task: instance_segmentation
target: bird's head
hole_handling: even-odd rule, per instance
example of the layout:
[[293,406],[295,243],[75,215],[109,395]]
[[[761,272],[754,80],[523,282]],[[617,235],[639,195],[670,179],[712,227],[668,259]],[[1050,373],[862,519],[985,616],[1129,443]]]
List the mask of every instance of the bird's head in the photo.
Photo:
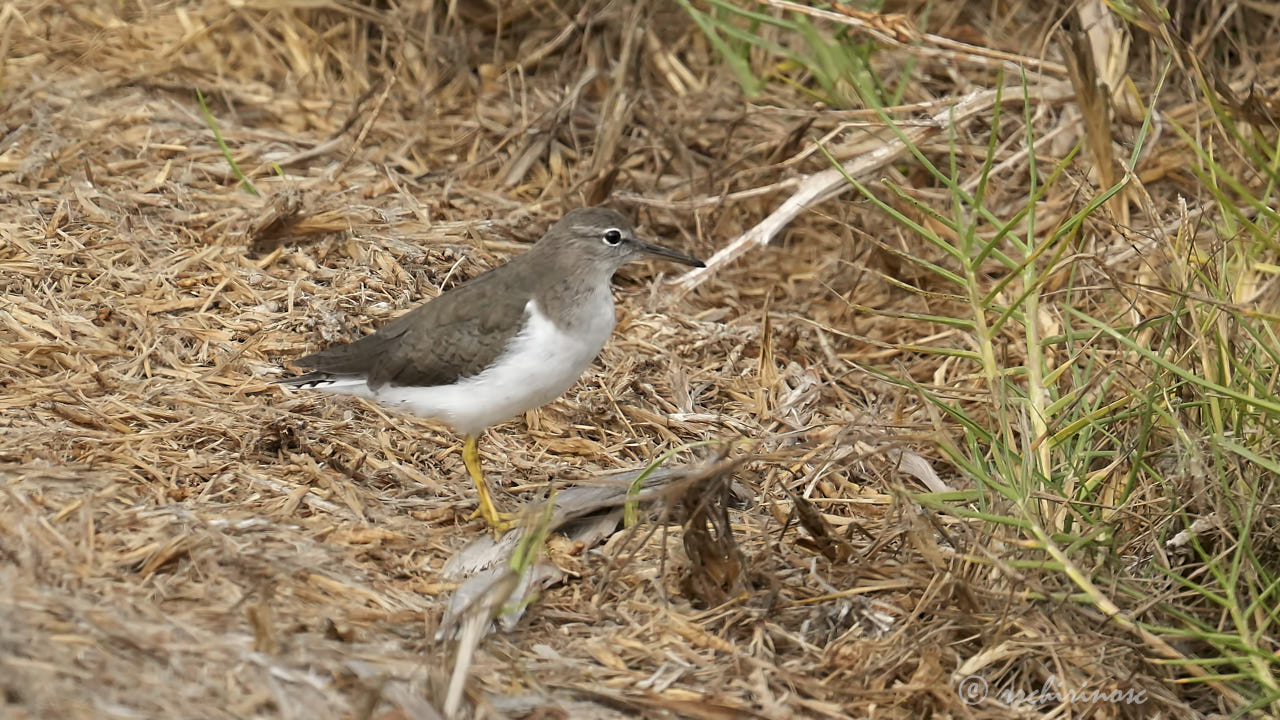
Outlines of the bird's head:
[[549,229],[539,244],[566,256],[570,262],[592,266],[611,274],[624,264],[648,256],[660,257],[695,267],[704,267],[704,263],[696,258],[669,248],[643,241],[637,237],[629,221],[617,211],[604,207],[588,207],[571,211]]

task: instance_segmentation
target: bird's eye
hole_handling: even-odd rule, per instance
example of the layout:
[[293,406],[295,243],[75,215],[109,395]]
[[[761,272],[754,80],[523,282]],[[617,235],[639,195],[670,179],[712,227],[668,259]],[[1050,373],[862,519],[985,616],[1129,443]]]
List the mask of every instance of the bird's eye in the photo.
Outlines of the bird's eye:
[[623,237],[620,230],[611,228],[605,231],[602,237],[602,241],[609,246],[618,246],[622,241]]

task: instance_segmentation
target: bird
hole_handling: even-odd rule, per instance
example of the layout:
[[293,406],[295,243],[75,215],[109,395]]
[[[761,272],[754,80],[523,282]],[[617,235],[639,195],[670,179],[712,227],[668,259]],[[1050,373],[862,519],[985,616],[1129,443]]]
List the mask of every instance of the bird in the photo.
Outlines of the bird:
[[462,459],[478,494],[478,507],[470,518],[482,517],[497,536],[515,526],[515,515],[497,510],[482,471],[477,440],[490,427],[550,402],[570,389],[599,353],[615,328],[615,308],[610,279],[621,266],[650,255],[694,267],[706,267],[697,257],[639,239],[629,221],[619,211],[603,206],[573,209],[551,226],[532,248],[509,261],[452,288],[359,339],[297,358],[292,364],[309,372],[276,380],[275,384],[371,399],[386,406],[445,423],[463,436]]

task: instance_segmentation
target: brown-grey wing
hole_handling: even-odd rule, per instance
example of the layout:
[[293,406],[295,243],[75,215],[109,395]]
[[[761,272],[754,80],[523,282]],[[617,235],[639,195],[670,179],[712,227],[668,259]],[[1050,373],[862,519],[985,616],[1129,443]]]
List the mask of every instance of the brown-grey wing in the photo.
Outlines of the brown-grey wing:
[[386,384],[398,386],[430,386],[443,385],[477,374],[497,359],[523,324],[526,305],[533,294],[516,281],[520,274],[510,272],[508,263],[452,289],[398,318],[377,331],[354,342],[309,355],[295,362],[301,367],[336,374],[358,374],[366,377],[369,385],[376,388]]

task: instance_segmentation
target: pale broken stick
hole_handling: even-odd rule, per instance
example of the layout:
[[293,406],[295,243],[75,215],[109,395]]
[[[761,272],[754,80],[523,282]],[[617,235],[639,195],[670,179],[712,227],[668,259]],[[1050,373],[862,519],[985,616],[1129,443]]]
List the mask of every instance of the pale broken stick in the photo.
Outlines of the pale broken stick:
[[763,247],[801,212],[850,188],[846,175],[856,178],[877,170],[889,164],[906,151],[907,146],[903,138],[913,146],[946,127],[946,122],[959,123],[992,106],[996,97],[996,90],[984,90],[971,93],[952,106],[947,106],[931,117],[931,121],[903,131],[902,137],[895,136],[878,149],[851,159],[839,167],[833,167],[811,175],[800,184],[796,191],[765,219],[736,238],[709,258],[704,267],[687,272],[673,283],[683,292],[695,288],[722,267],[734,261],[754,247]]
[[[622,519],[626,503],[651,504],[669,496],[678,484],[723,471],[728,467],[714,460],[691,465],[662,467],[647,473],[642,469],[620,474],[587,486],[574,486],[559,491],[549,500],[525,511],[529,518],[542,518],[543,528],[524,525],[495,541],[488,533],[478,537],[448,560],[441,572],[442,578],[462,580],[452,595],[435,639],[457,641],[454,663],[442,708],[445,718],[458,717],[476,649],[495,624],[510,631],[523,614],[524,608],[539,591],[562,580],[565,574],[547,560],[536,560],[518,573],[511,562],[526,534],[557,532],[587,550],[609,537]],[[633,484],[642,474],[646,474],[637,493],[633,493]]]
[[[734,261],[753,248],[765,246],[803,210],[833,197],[850,188],[845,176],[857,178],[878,170],[894,161],[908,150],[908,144],[915,147],[927,138],[940,132],[950,124],[959,125],[990,109],[995,103],[998,91],[992,89],[970,92],[953,105],[943,108],[929,118],[891,138],[880,148],[849,160],[841,165],[811,175],[801,182],[796,191],[765,219],[736,238],[709,258],[705,267],[690,271],[672,282],[679,294],[695,288],[722,267]],[[1070,91],[1065,82],[1028,90],[1027,99],[1032,102],[1051,97],[1066,97]],[[1004,93],[1004,101],[1023,101],[1024,94],[1014,89]]]

